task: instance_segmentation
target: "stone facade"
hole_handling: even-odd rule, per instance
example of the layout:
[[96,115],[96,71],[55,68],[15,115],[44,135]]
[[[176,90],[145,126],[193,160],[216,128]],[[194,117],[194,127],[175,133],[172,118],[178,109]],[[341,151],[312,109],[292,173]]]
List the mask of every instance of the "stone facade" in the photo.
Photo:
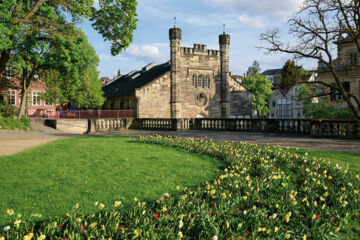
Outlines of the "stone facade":
[[[337,47],[337,59],[333,61],[335,68],[340,77],[340,80],[343,84],[344,89],[349,92],[356,97],[360,102],[360,56],[357,48],[355,44],[351,38],[344,38],[340,37],[336,43]],[[324,82],[328,84],[335,84],[335,80],[327,67],[323,64],[319,63],[317,73],[318,71],[318,80]],[[324,92],[327,93],[333,92],[330,96],[330,100],[333,101],[343,100],[343,96],[330,88],[326,88]],[[352,100],[356,107],[355,99]],[[343,106],[348,106],[344,101]]]
[[[130,83],[124,75],[118,80],[113,81],[108,87],[104,86],[105,95],[107,99],[105,106],[106,109],[117,109],[119,106],[119,101],[125,101],[125,98],[133,97],[135,106],[134,107],[138,118],[226,118],[251,114],[251,105],[252,95],[242,85],[229,75],[229,56],[230,36],[224,33],[219,36],[219,42],[220,50],[209,50],[206,45],[196,44],[191,48],[181,46],[181,29],[175,27],[170,29],[169,33],[170,43],[170,59],[169,63],[156,66],[150,65],[148,70],[146,66],[142,71],[130,73],[128,78],[133,78],[134,83]],[[126,88],[131,85],[135,90],[122,93],[117,96],[113,92],[120,88]],[[137,86],[134,82],[143,82]]]

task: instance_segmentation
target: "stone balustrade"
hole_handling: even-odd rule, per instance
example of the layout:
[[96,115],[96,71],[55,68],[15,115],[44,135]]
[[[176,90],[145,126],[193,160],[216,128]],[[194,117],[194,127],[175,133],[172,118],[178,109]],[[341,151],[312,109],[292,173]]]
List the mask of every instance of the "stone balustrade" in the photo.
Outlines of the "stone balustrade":
[[104,131],[115,130],[126,129],[126,119],[96,119],[95,122],[95,131]]

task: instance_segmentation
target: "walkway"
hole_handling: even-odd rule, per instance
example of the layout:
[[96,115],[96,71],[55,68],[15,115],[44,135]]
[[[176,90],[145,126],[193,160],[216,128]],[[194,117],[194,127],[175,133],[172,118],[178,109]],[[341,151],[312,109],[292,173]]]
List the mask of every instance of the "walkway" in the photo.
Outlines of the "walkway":
[[[207,139],[211,139],[217,141],[244,141],[257,144],[267,144],[285,147],[299,148],[317,150],[347,151],[360,153],[360,140],[333,139],[327,138],[316,138],[304,136],[279,134],[262,133],[242,132],[199,131],[195,130],[173,132],[175,131],[151,131],[129,130],[123,130],[123,131],[96,133],[89,135],[92,136],[136,136],[157,134],[164,135],[186,137],[191,137]],[[26,150],[45,143],[58,139],[69,137],[73,137],[90,136],[88,135],[66,134],[47,127],[33,125],[34,131],[28,132],[8,130],[0,130],[0,156],[9,155]]]

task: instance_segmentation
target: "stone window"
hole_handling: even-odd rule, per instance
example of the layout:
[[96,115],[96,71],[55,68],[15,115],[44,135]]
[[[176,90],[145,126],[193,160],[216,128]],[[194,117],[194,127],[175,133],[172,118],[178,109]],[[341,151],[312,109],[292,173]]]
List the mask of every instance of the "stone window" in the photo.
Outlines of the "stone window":
[[40,93],[41,92],[36,91],[32,92],[32,105],[35,106],[40,106],[41,102]]
[[[342,101],[344,100],[344,96],[338,91],[336,86],[335,83],[332,83],[330,89],[330,100],[333,101]],[[342,86],[345,92],[350,93],[350,82],[344,82],[343,81]]]
[[358,63],[357,54],[358,53],[350,53],[349,58],[349,63],[352,65],[356,65]]
[[197,77],[198,76],[194,75],[192,77],[192,84],[195,89],[197,86]]
[[272,107],[275,107],[276,106],[276,102],[274,101],[272,101]]
[[200,88],[204,88],[204,76],[203,75],[199,75],[198,78],[198,87]]
[[210,88],[210,79],[209,75],[206,75],[205,78],[204,87],[206,88]]
[[9,105],[13,106],[16,105],[16,92],[14,91],[9,91]]

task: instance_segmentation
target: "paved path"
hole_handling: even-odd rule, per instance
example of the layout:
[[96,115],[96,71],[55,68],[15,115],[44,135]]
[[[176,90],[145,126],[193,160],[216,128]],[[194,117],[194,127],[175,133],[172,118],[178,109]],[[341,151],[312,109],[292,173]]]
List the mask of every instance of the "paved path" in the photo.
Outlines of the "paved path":
[[67,137],[82,136],[82,135],[67,134],[59,132],[52,128],[46,127],[41,124],[32,122],[32,127],[35,131],[26,131],[4,130],[0,130],[0,156],[11,155],[37,146],[58,139]]
[[218,141],[238,141],[236,142],[244,141],[257,144],[267,144],[286,147],[299,148],[317,150],[347,151],[350,152],[360,152],[360,139],[356,140],[323,138],[317,138],[299,135],[280,134],[264,133],[242,132],[210,131],[199,130],[179,131],[150,131],[129,130],[123,131],[101,133],[96,133],[93,135],[112,136],[131,136],[150,135],[155,134],[175,136],[185,137],[206,138]]
[[[269,144],[278,146],[298,148],[318,150],[328,150],[339,151],[360,152],[360,140],[333,139],[327,138],[316,138],[304,136],[279,134],[262,133],[242,132],[206,131],[198,131],[194,130],[188,131],[151,131],[128,130],[124,131],[108,132],[91,134],[90,136],[136,136],[157,134],[174,136],[203,138],[212,139],[216,141],[244,141],[257,144]],[[34,131],[28,132],[8,130],[0,130],[0,156],[9,155],[29,149],[34,147],[60,138],[88,136],[90,135],[67,134],[62,133],[50,128],[35,124],[33,127]]]

